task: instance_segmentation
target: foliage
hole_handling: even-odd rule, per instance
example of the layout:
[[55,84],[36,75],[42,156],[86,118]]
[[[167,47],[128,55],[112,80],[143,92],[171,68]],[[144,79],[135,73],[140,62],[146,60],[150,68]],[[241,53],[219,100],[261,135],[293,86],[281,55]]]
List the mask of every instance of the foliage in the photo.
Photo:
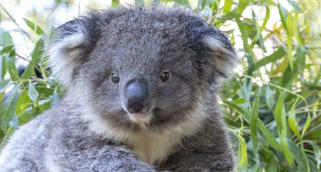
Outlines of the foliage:
[[[182,6],[190,8],[201,15],[210,24],[222,29],[232,41],[240,58],[240,67],[235,77],[225,83],[222,91],[220,104],[224,107],[225,119],[231,131],[231,138],[238,157],[238,171],[320,171],[321,165],[321,72],[321,60],[319,55],[321,50],[321,8],[319,0],[304,0],[297,3],[293,0],[287,0],[287,7],[277,1],[269,0],[242,0],[238,1],[228,0],[164,0],[152,1],[135,0],[136,4],[143,4],[160,3],[166,6]],[[36,116],[57,103],[63,92],[61,86],[50,73],[47,66],[47,57],[44,51],[44,45],[52,34],[47,24],[43,28],[36,24],[36,19],[30,20],[26,18],[24,20],[29,28],[25,30],[18,27],[19,31],[34,44],[34,49],[28,57],[22,57],[16,50],[16,45],[12,40],[12,33],[17,31],[0,29],[0,145],[0,149],[13,131]],[[28,60],[27,70],[19,77],[16,65],[18,59]],[[15,21],[1,4],[0,23],[6,20]],[[112,7],[120,5],[120,0],[112,0]],[[37,77],[34,68],[41,72],[42,78]],[[72,6],[72,2],[55,1],[58,3],[64,3]]]

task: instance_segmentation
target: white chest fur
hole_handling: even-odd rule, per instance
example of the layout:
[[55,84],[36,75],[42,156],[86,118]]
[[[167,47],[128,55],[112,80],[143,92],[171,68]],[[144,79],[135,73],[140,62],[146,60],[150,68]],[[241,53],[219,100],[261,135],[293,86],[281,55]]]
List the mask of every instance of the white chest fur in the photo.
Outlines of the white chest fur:
[[157,133],[146,130],[145,130],[135,134],[131,135],[128,137],[127,144],[131,145],[135,154],[136,154],[138,158],[150,164],[155,164],[165,159],[169,154],[173,152],[174,147],[180,142],[181,138],[181,136],[177,135],[175,137],[174,133]]
[[140,132],[133,134],[128,135],[127,144],[131,145],[133,146],[133,150],[138,157],[140,159],[148,163],[153,165],[162,161],[166,159],[170,154],[174,152],[177,145],[179,145],[183,137],[189,136],[195,134],[200,128],[205,118],[205,113],[201,111],[197,111],[192,114],[187,114],[188,118],[187,120],[176,125],[165,129],[160,132],[153,132],[148,130],[144,130]]
[[130,132],[122,130],[118,128],[113,128],[105,119],[100,116],[96,114],[90,113],[85,113],[88,115],[83,115],[83,119],[89,122],[89,128],[96,133],[107,138],[112,139],[116,141],[123,142],[131,146],[136,156],[140,159],[152,165],[159,162],[163,161],[167,158],[169,154],[173,153],[174,149],[181,141],[184,137],[192,135],[196,133],[201,127],[203,122],[206,117],[206,113],[204,113],[201,104],[199,104],[197,110],[192,113],[186,115],[187,119],[181,122],[170,127],[168,127],[160,131],[156,132],[151,131],[147,129],[144,129],[138,132]]

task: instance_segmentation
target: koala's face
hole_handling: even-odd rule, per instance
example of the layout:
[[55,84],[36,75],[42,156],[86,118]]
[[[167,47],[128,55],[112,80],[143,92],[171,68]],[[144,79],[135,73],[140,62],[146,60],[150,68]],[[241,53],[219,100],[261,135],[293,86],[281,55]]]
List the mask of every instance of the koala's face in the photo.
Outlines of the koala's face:
[[[185,121],[189,113],[193,112],[208,86],[216,82],[221,77],[227,75],[226,67],[233,62],[234,52],[229,42],[224,35],[214,28],[209,26],[201,20],[187,13],[177,10],[168,10],[146,9],[136,8],[138,9],[122,9],[95,14],[90,17],[72,21],[58,28],[58,37],[56,47],[60,47],[59,41],[63,42],[63,49],[58,53],[64,53],[69,59],[66,64],[73,65],[71,69],[66,66],[65,70],[70,69],[70,76],[66,79],[70,87],[83,87],[86,92],[85,99],[93,111],[102,117],[115,127],[138,130],[142,127],[152,129],[171,126]],[[57,64],[56,71],[61,66]]]
[[[101,39],[98,41],[89,58],[80,70],[84,75],[84,81],[87,77],[88,82],[91,87],[90,98],[90,102],[96,111],[109,120],[115,120],[111,123],[115,124],[132,126],[131,122],[143,122],[150,126],[157,125],[163,125],[167,123],[176,123],[180,120],[184,120],[184,115],[193,107],[197,100],[197,93],[199,89],[200,83],[196,68],[193,65],[192,58],[197,54],[189,48],[184,32],[181,37],[174,34],[170,28],[180,25],[170,23],[175,26],[163,26],[165,28],[158,28],[159,23],[154,23],[154,20],[149,19],[140,25],[136,23],[135,29],[130,26],[135,24],[130,22],[118,24],[118,20],[111,21],[110,25],[115,26],[110,29],[106,28],[106,32],[101,35]],[[140,22],[141,18],[137,18],[136,22]]]

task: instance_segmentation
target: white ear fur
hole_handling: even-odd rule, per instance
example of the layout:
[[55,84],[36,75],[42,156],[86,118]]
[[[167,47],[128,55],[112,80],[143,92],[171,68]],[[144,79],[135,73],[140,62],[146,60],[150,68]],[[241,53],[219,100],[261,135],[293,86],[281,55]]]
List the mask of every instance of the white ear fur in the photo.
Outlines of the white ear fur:
[[59,40],[56,40],[51,46],[49,50],[50,55],[49,58],[49,64],[52,68],[54,74],[56,74],[59,80],[67,87],[70,83],[71,78],[74,67],[77,62],[79,56],[81,56],[82,51],[78,48],[85,43],[85,37],[84,33],[79,32],[65,37]]
[[210,50],[208,53],[209,56],[211,56],[210,61],[214,66],[216,71],[223,75],[223,76],[227,77],[231,74],[233,70],[232,69],[235,64],[238,60],[236,55],[233,51],[229,50],[224,46],[222,42],[216,39],[212,36],[205,36],[201,41],[202,44]]

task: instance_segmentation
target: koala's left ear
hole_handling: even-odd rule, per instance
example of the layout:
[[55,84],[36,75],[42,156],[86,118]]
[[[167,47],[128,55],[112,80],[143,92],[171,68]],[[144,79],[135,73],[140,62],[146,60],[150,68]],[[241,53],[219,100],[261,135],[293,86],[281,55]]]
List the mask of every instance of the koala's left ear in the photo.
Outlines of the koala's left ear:
[[72,82],[73,76],[76,73],[79,66],[83,61],[87,59],[88,55],[95,45],[99,37],[99,31],[96,29],[100,28],[96,26],[99,21],[99,16],[93,11],[90,16],[77,18],[64,24],[60,26],[56,29],[56,34],[49,47],[49,63],[52,68],[54,74],[56,74],[58,78],[65,86],[69,86]]
[[210,82],[215,81],[222,77],[227,78],[232,74],[234,65],[238,62],[238,59],[233,48],[231,43],[225,35],[217,29],[209,25],[203,21],[197,18],[193,18],[193,19],[189,21],[189,37],[191,48],[195,50],[199,55],[198,59],[196,59],[198,63],[201,70],[201,75],[207,78],[205,79]]

